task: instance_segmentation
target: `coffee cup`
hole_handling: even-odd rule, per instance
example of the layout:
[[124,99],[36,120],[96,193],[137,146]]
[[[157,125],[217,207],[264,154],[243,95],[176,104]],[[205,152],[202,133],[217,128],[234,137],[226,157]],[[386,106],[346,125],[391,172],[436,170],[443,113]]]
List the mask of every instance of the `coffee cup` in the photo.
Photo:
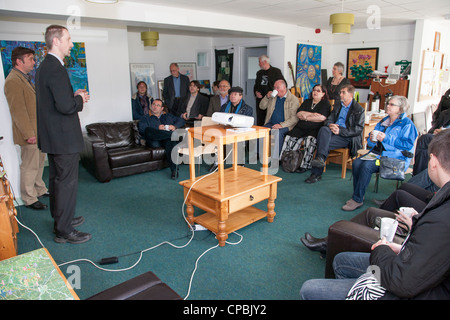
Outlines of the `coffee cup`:
[[375,130],[373,130],[371,134],[371,141],[373,142],[377,142],[377,137],[380,132],[381,131]]
[[413,208],[409,207],[401,207],[400,206],[399,211],[406,215],[410,218],[411,218],[414,213],[415,210]]
[[276,97],[278,93],[279,92],[275,89],[274,89],[271,94],[272,97]]
[[381,240],[384,236],[388,242],[392,242],[396,232],[398,224],[398,221],[391,218],[386,218],[386,217],[381,219],[380,232],[380,236]]

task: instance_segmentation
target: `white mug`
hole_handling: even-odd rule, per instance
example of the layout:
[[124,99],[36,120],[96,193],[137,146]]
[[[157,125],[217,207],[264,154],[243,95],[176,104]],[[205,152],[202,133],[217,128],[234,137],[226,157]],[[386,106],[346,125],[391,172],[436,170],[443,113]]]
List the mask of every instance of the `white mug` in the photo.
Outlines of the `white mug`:
[[411,218],[414,212],[414,209],[410,207],[400,207],[399,210],[401,212],[408,216],[410,218]]
[[396,232],[398,224],[398,221],[391,218],[386,218],[386,217],[381,219],[380,234],[380,236],[381,240],[384,236],[388,242],[392,242]]
[[276,97],[278,93],[278,92],[275,88],[272,92],[271,96],[274,97]]
[[373,130],[371,134],[371,141],[373,142],[377,142],[377,137],[380,132],[381,131],[375,130]]

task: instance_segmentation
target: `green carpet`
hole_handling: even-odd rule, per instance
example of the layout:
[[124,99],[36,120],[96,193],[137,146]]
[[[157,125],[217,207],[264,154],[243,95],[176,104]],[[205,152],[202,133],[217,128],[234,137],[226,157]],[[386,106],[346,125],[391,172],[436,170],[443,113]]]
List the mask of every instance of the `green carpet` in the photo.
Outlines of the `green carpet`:
[[[303,182],[310,174],[286,173],[280,170],[277,175],[284,179],[278,185],[278,196],[275,202],[276,217],[273,223],[268,223],[265,218],[238,231],[243,238],[239,244],[216,248],[209,251],[199,260],[188,300],[298,300],[300,287],[307,279],[323,277],[325,262],[318,253],[306,249],[299,240],[307,231],[316,236],[325,236],[329,225],[338,220],[349,219],[369,206],[373,206],[372,199],[385,199],[395,188],[395,182],[381,179],[378,194],[374,193],[374,176],[369,186],[365,206],[354,212],[344,212],[340,208],[352,195],[351,170],[344,181],[340,178],[341,166],[330,164],[321,182],[310,185]],[[115,179],[108,183],[100,183],[80,165],[77,207],[77,215],[85,216],[85,223],[77,229],[93,234],[93,239],[83,244],[58,244],[53,241],[53,223],[49,211],[35,211],[22,206],[18,208],[18,219],[37,233],[45,246],[58,264],[78,259],[89,259],[96,263],[103,257],[119,256],[119,263],[101,267],[114,270],[128,268],[137,262],[140,254],[132,254],[170,240],[174,245],[183,246],[189,241],[190,233],[182,214],[183,188],[177,183],[188,178],[188,165],[180,166],[180,177],[178,181],[171,181],[169,169]],[[75,290],[80,298],[84,299],[101,291],[148,271],[152,271],[183,298],[187,295],[191,277],[196,261],[203,252],[218,244],[214,235],[208,231],[196,232],[191,243],[184,248],[178,249],[166,244],[144,253],[140,262],[131,270],[116,272],[102,271],[87,262],[72,263],[81,269],[80,288]],[[19,254],[39,248],[40,244],[32,233],[21,227],[18,236]],[[241,236],[230,234],[228,242],[238,242]],[[68,265],[60,266],[67,277],[72,276],[67,271]],[[262,202],[256,206],[265,209],[267,202]],[[44,181],[48,181],[47,167],[44,174]],[[208,165],[202,165],[203,174],[207,171]],[[258,164],[249,166],[258,170]],[[42,201],[48,204],[48,197]]]

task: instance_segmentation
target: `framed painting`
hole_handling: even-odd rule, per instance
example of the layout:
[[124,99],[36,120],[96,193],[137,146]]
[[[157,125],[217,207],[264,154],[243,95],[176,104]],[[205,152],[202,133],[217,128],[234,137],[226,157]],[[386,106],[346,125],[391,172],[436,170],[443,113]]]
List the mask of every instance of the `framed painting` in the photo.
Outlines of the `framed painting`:
[[157,97],[156,95],[158,92],[156,87],[157,85],[155,78],[155,67],[153,63],[130,63],[131,88],[132,95],[137,92],[137,85],[140,81],[144,81],[147,85],[147,90],[149,95],[155,98]]
[[[70,55],[64,59],[64,64],[69,76],[74,92],[80,89],[85,89],[89,92],[87,69],[85,43],[83,42],[74,42]],[[11,55],[13,49],[19,46],[25,47],[34,50],[36,63],[34,69],[30,72],[33,84],[34,83],[36,71],[40,64],[44,59],[48,51],[45,42],[25,41],[12,41],[0,40],[0,47],[1,57],[3,64],[3,69],[5,78],[7,77],[12,68]]]
[[194,62],[178,62],[179,70],[180,73],[185,75],[188,76],[190,81],[195,80],[197,80],[197,76],[196,63]]
[[162,100],[163,100],[163,96],[164,84],[164,80],[158,80],[158,98]]
[[309,98],[313,88],[316,84],[320,84],[321,70],[321,59],[322,47],[313,45],[303,44],[297,44],[296,78],[295,86],[300,89],[301,96],[305,99]]
[[377,70],[378,62],[379,48],[360,48],[356,49],[347,49],[347,72],[346,76],[350,81],[351,84],[357,88],[366,88],[366,89],[370,87],[371,80],[369,76],[373,71]]

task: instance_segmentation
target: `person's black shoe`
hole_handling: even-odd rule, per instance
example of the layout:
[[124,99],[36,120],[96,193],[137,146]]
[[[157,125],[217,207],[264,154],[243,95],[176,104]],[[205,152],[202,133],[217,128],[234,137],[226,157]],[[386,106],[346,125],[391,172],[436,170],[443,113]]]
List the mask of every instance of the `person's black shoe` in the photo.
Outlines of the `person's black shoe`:
[[324,159],[320,156],[317,157],[311,161],[311,163],[312,167],[321,168],[325,167],[326,163],[325,164],[325,159]]
[[305,182],[310,184],[313,183],[317,182],[321,180],[321,175],[317,176],[315,174],[311,174],[305,181]]
[[72,227],[76,227],[81,225],[83,224],[85,220],[83,216],[77,216],[79,217],[74,217],[71,223]]
[[379,207],[386,201],[384,200],[373,199],[372,201]]
[[48,191],[47,192],[39,196],[40,197],[49,197],[50,195]]
[[89,241],[92,237],[92,235],[88,233],[81,232],[77,230],[73,230],[70,234],[66,235],[57,235],[54,239],[55,242],[60,243],[64,243],[68,242],[74,244],[80,244]]
[[178,172],[177,170],[173,170],[172,172],[171,170],[171,178],[172,180],[176,180],[178,177]]
[[327,238],[315,238],[308,233],[306,233],[304,238],[300,239],[303,244],[304,245],[309,249],[313,251],[317,251],[324,255],[326,254],[327,248]]
[[39,201],[37,201],[30,205],[25,206],[28,208],[30,208],[36,210],[42,210],[47,209],[48,206],[45,204]]
[[302,168],[298,168],[300,169],[296,169],[295,172],[298,173],[303,173],[309,170],[310,169]]
[[[72,228],[73,227],[77,227],[83,224],[85,220],[83,216],[78,216],[80,217],[74,217],[71,223]],[[54,223],[53,233],[57,234],[56,233],[56,223]]]

